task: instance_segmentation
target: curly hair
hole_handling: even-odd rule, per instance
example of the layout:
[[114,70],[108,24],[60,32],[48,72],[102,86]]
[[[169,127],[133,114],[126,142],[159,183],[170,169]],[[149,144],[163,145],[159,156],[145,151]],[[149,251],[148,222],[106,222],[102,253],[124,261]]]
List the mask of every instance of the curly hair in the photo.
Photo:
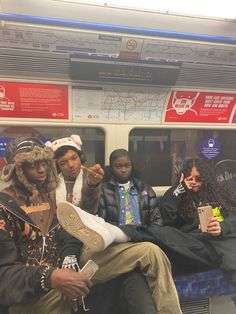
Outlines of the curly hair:
[[179,207],[179,213],[184,219],[188,221],[192,221],[196,211],[196,208],[201,204],[210,204],[213,206],[219,206],[221,209],[223,215],[231,211],[236,211],[236,195],[234,191],[230,189],[226,182],[222,183],[219,183],[214,176],[214,173],[205,161],[201,159],[190,159],[186,161],[178,175],[176,185],[178,185],[182,174],[186,177],[190,176],[193,167],[195,167],[199,173],[203,183],[201,188],[199,192],[195,192],[191,190],[184,194]]

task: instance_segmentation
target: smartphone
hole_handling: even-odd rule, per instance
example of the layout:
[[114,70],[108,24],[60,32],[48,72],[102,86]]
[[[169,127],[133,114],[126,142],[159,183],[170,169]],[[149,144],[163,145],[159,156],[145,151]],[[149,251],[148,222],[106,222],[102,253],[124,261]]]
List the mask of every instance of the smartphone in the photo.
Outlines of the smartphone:
[[202,232],[207,232],[207,226],[210,220],[213,215],[213,213],[212,206],[208,205],[204,206],[198,207],[198,212],[200,223],[200,227]]
[[88,260],[87,262],[80,271],[80,272],[84,273],[83,272],[88,274],[89,278],[90,279],[91,279],[99,268],[99,266],[92,260]]
[[[92,260],[88,260],[87,262],[80,271],[81,272],[87,273],[89,277],[89,279],[91,279],[99,268],[97,264],[93,261]],[[72,307],[74,312],[78,312],[79,308],[78,303],[78,299],[72,299]],[[84,297],[82,297],[82,303],[84,312],[89,311],[89,308],[86,308],[84,300]]]

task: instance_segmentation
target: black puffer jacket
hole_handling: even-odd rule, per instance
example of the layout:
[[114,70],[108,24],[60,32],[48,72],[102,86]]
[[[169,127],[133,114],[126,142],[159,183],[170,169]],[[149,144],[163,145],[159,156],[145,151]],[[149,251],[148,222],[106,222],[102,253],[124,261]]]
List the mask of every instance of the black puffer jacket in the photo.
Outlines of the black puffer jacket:
[[[148,185],[142,181],[138,179],[134,178],[133,183],[136,188],[138,192],[139,204],[139,208],[141,216],[141,221],[143,225],[155,224],[162,225],[162,221],[158,207],[156,195],[153,189]],[[118,192],[116,188],[116,182],[112,176],[107,182],[103,182],[101,192],[100,202],[98,211],[98,215],[105,219],[108,222],[113,224],[118,225],[119,221],[120,211],[121,210],[119,201],[119,197]]]

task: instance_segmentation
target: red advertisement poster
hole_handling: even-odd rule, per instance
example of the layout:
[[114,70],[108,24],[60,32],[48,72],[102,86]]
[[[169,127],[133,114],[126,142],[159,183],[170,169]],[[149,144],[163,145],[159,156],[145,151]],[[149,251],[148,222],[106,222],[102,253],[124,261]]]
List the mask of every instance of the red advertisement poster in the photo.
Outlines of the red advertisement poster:
[[21,118],[64,119],[68,119],[68,87],[64,85],[44,84],[32,83],[10,82],[0,82],[0,117],[15,118]]
[[172,91],[168,102],[166,111],[165,116],[165,122],[187,122],[224,123],[228,123],[230,120],[231,113],[233,109],[236,102],[236,94],[232,94],[212,92],[181,91]]

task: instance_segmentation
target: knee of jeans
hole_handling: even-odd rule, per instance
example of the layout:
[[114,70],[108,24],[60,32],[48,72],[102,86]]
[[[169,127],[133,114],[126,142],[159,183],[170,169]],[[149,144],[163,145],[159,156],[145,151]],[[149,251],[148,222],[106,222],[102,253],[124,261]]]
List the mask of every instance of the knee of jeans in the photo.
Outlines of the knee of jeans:
[[169,265],[170,265],[170,262],[164,251],[157,245],[152,243],[145,243],[146,245],[146,249],[145,247],[147,254],[148,252],[149,257],[153,259],[157,259],[158,261],[162,261],[161,260]]
[[142,242],[144,243],[140,243],[141,247],[140,249],[142,249],[145,254],[145,255],[149,255],[158,254],[158,253],[161,249],[156,245],[150,242]]
[[157,245],[150,242],[143,242],[142,245],[144,250],[150,251],[150,252],[154,251],[158,251],[161,250]]

